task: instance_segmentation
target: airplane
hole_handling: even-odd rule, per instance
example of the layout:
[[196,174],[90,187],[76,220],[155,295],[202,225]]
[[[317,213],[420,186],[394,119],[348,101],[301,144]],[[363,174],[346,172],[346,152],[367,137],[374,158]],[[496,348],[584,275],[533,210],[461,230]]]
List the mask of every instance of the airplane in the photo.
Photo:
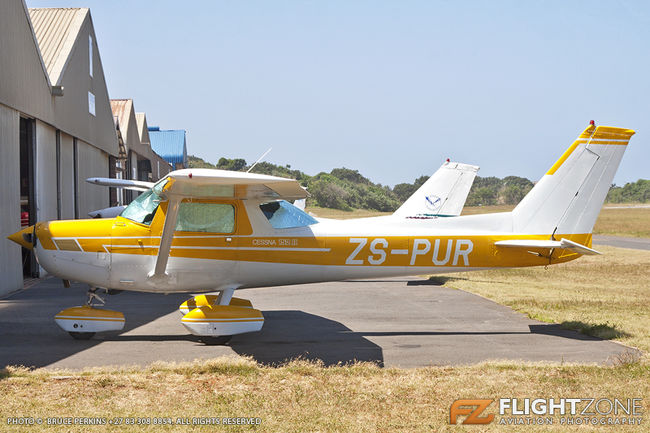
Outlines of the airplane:
[[[88,301],[84,306],[65,309],[55,316],[56,323],[75,338],[88,339],[98,332],[123,329],[125,320],[122,313],[98,307],[99,294],[126,290],[159,293],[214,293],[195,296],[179,306],[183,325],[206,344],[224,344],[237,334],[262,330],[264,315],[247,300],[233,296],[235,291],[249,288],[369,278],[447,273],[498,268],[553,265],[600,252],[591,248],[591,232],[633,130],[595,125],[593,120],[511,212],[448,217],[445,208],[423,190],[414,194],[422,204],[394,215],[346,220],[317,219],[287,202],[307,198],[307,192],[295,180],[257,174],[204,169],[175,170],[140,195],[115,218],[40,222],[8,237],[15,242],[34,251],[40,265],[48,272],[63,279],[65,286],[72,280],[89,284]],[[448,207],[455,216],[457,207]]]
[[[459,216],[466,200],[479,167],[472,165],[455,162],[448,160],[399,208],[392,214],[397,217],[410,218],[429,218],[439,216]],[[112,178],[90,178],[86,181],[92,184],[141,191],[145,191],[153,187],[156,183],[143,181],[124,180]],[[115,206],[89,212],[90,218],[111,218],[119,216],[126,206]],[[293,202],[294,206],[301,210],[305,210],[306,199],[298,199]]]
[[393,213],[393,217],[430,219],[435,217],[454,216],[460,215],[479,168],[478,166],[454,162],[448,160],[412,195]]

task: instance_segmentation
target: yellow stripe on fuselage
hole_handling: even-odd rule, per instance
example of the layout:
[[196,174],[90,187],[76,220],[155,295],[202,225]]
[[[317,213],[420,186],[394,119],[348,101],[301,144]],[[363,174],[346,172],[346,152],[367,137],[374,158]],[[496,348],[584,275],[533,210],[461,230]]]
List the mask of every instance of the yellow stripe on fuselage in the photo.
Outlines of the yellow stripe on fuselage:
[[[355,266],[430,267],[434,266],[457,267],[504,267],[531,266],[548,264],[548,259],[516,249],[501,248],[494,245],[496,241],[519,239],[549,239],[548,235],[509,235],[436,236],[387,236],[285,237],[184,237],[173,241],[170,256],[195,259],[331,266]],[[99,250],[117,254],[157,256],[160,237],[146,237],[104,238],[85,238],[77,240],[86,253],[94,253]],[[587,246],[591,245],[591,234],[555,234],[556,239],[565,238]],[[565,250],[558,250],[553,257],[554,264],[578,258],[578,254]],[[548,250],[531,248],[530,251],[548,255]]]

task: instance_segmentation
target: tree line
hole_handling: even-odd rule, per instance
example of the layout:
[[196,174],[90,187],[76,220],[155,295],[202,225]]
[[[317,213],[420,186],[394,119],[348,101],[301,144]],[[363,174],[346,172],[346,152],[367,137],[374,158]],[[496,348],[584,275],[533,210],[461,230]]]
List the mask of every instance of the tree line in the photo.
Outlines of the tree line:
[[[293,168],[289,165],[282,166],[266,162],[259,162],[251,172],[295,179],[303,186],[307,188],[310,194],[306,205],[344,210],[363,209],[391,212],[395,210],[423,184],[428,180],[430,176],[420,176],[411,183],[399,183],[392,188],[371,181],[356,170],[345,168],[335,168],[330,173],[322,172],[312,176]],[[484,177],[476,176],[466,202],[466,206],[516,205],[535,185],[528,179],[515,176],[508,176],[502,179],[495,177]],[[612,185],[606,201],[614,203],[629,202],[650,202],[650,181],[641,179],[634,183],[629,183],[622,187]],[[190,155],[188,159],[189,168],[212,168],[236,171],[245,171],[250,168],[245,159],[238,158],[234,159],[220,158],[214,165],[198,157]]]

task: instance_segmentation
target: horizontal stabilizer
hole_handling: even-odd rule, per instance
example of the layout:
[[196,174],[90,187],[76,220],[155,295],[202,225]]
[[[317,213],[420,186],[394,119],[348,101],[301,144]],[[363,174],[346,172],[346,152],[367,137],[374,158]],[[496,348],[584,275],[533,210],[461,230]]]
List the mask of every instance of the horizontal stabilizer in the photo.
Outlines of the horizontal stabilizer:
[[105,186],[128,189],[132,190],[141,191],[146,191],[151,188],[155,185],[155,183],[143,181],[131,180],[124,179],[104,178],[89,178],[85,180],[89,183],[98,185]]
[[563,238],[559,241],[553,240],[533,240],[529,239],[515,240],[507,240],[495,242],[495,246],[515,248],[536,248],[559,249],[567,249],[583,255],[596,255],[601,253],[584,245]]

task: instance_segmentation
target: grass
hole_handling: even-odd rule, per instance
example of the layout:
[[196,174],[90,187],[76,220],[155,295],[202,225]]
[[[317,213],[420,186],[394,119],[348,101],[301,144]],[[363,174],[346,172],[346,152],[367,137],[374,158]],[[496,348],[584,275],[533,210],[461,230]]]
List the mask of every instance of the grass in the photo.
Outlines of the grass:
[[594,230],[594,234],[638,237],[650,237],[650,208],[609,208],[605,207],[601,211]]
[[[610,208],[607,206],[623,206],[625,205],[605,205],[601,211],[593,232],[595,234],[634,237],[650,237],[650,208],[630,207],[632,208]],[[380,212],[376,211],[359,209],[351,211],[344,211],[315,207],[311,207],[306,210],[321,218],[346,219],[381,216],[390,214],[390,212]],[[510,212],[515,206],[507,205],[500,205],[496,206],[487,206],[465,207],[461,215],[468,215],[485,213],[504,212]]]
[[[521,427],[504,427],[494,423],[486,426],[454,426],[447,424],[452,401],[467,398],[645,398],[650,395],[650,312],[650,252],[599,246],[605,256],[588,256],[569,263],[544,268],[528,268],[484,271],[431,277],[448,286],[469,291],[494,300],[542,321],[560,323],[565,327],[638,347],[646,353],[642,358],[622,357],[611,366],[502,362],[453,367],[426,367],[414,369],[381,368],[367,363],[330,367],[298,360],[276,368],[258,365],[250,359],[228,358],[179,364],[158,362],[147,368],[90,369],[83,372],[32,370],[14,366],[0,371],[0,419],[4,431],[60,431],[75,432],[98,431],[170,431],[359,432],[471,432],[524,431]],[[225,425],[195,426],[172,425],[36,426],[13,426],[6,423],[7,418],[16,416],[40,418],[63,417],[131,418],[136,422],[156,417],[173,418],[214,417],[253,417],[262,419],[259,426]],[[526,425],[526,432],[604,431],[630,432],[649,431],[647,418],[641,426],[559,426],[556,416],[554,426]],[[631,232],[649,220],[642,213],[640,219],[629,217]],[[341,212],[311,208],[313,212],[322,217],[340,217]],[[343,214],[350,217],[375,216],[379,214],[359,211]],[[628,208],[618,218],[629,218]],[[487,413],[496,413],[494,403]]]
[[510,212],[515,207],[511,205],[495,205],[493,206],[468,206],[464,207],[461,214],[464,215],[482,214],[487,213],[506,212]]
[[[637,398],[649,395],[648,366],[637,363],[622,364],[614,367],[503,363],[491,363],[460,367],[430,367],[414,369],[380,368],[372,364],[328,367],[303,361],[295,361],[278,368],[262,367],[247,359],[222,359],[184,364],[156,364],[146,369],[96,369],[78,373],[62,371],[30,371],[19,368],[8,369],[0,383],[0,392],[3,397],[0,413],[4,431],[65,431],[72,432],[95,431],[226,431],[233,432],[253,430],[275,432],[360,432],[503,431],[503,427],[496,424],[466,428],[447,424],[451,402],[461,398],[535,397],[539,398],[584,397]],[[231,425],[201,427],[145,425],[130,425],[91,427],[72,425],[63,429],[7,426],[5,419],[10,416],[49,417],[70,417],[141,418],[246,417],[261,418],[261,424],[256,427]],[[526,426],[526,431],[535,432],[557,431],[585,431],[584,427]],[[640,431],[640,427],[617,427],[616,431]],[[494,403],[488,412],[496,413]],[[602,431],[614,431],[605,425]]]
[[334,209],[317,207],[307,207],[306,211],[321,218],[344,219],[360,218],[381,216],[385,215],[389,215],[393,212],[381,212],[373,210],[359,209],[355,209],[350,211],[346,211]]
[[[448,424],[449,408],[453,400],[469,398],[647,398],[650,394],[650,364],[647,352],[650,348],[650,319],[648,309],[650,302],[650,252],[601,247],[605,255],[585,257],[575,261],[551,267],[486,271],[433,277],[441,283],[473,292],[509,306],[532,317],[641,348],[647,353],[641,359],[623,356],[609,366],[541,363],[493,362],[453,367],[425,367],[413,369],[381,368],[369,363],[330,367],[298,360],[279,367],[262,366],[249,359],[227,358],[189,363],[157,363],[147,368],[90,369],[82,372],[34,370],[17,367],[0,370],[0,417],[4,431],[63,431],[59,428],[18,427],[5,424],[8,417],[25,416],[37,418],[66,417],[132,418],[146,421],[156,417],[173,418],[214,417],[252,417],[261,419],[260,426],[216,425],[207,426],[111,425],[90,428],[82,425],[65,426],[64,431],[74,432],[97,431],[170,431],[359,432],[408,432],[503,431],[504,427],[494,423],[486,426],[453,426]],[[650,431],[646,418],[641,426],[561,426],[557,417],[553,426],[525,426],[526,432],[603,431],[631,432]],[[496,413],[494,403],[487,413]]]
[[512,308],[540,321],[558,323],[565,327],[602,338],[615,340],[641,349],[645,352],[644,363],[650,360],[647,354],[650,349],[650,251],[617,248],[598,245],[598,249],[605,254],[601,256],[584,256],[572,262],[550,266],[546,269],[537,267],[469,272],[432,277],[448,286],[480,295]]

